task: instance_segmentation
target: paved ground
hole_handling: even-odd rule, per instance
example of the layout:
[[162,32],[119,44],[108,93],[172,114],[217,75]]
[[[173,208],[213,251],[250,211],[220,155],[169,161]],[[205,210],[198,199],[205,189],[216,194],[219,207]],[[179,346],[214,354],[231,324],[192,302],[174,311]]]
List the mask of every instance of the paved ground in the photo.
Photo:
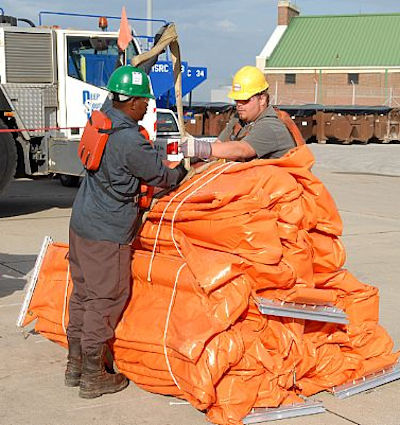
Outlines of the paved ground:
[[[174,404],[178,400],[144,392],[132,384],[126,391],[90,401],[79,399],[76,389],[64,388],[63,381],[65,350],[37,335],[31,335],[26,339],[15,331],[15,323],[23,297],[23,290],[31,272],[44,235],[51,235],[55,240],[67,241],[68,222],[72,203],[76,190],[62,187],[57,180],[43,179],[37,181],[19,180],[13,183],[6,194],[0,198],[0,425],[203,425],[207,423],[202,413],[185,404]],[[346,266],[362,281],[375,284],[381,290],[381,324],[387,328],[399,349],[400,335],[399,319],[400,287],[398,281],[400,271],[400,145],[339,146],[335,145],[310,145],[317,158],[316,173],[325,183],[333,195],[341,212],[345,225],[344,242],[347,248],[348,257]],[[398,402],[400,395],[400,380],[370,392],[340,402],[327,393],[318,394],[316,398],[323,401],[329,412],[311,417],[270,422],[277,425],[400,425]]]
[[374,174],[388,176],[400,176],[400,144],[375,144],[371,143],[366,145],[354,145],[343,146],[339,144],[330,144],[326,145],[314,144],[309,145],[316,156],[319,164],[328,169],[335,172],[346,173]]

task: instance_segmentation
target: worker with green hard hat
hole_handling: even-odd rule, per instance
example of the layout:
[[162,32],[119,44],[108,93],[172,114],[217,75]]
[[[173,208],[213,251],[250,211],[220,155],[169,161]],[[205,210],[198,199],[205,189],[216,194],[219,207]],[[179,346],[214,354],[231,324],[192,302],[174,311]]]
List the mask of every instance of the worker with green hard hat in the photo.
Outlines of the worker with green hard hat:
[[123,66],[116,69],[112,74],[108,82],[107,87],[108,90],[116,95],[129,97],[139,97],[154,99],[154,97],[151,93],[149,79],[143,70],[130,66]]
[[128,65],[117,68],[110,77],[107,88],[111,93],[100,110],[111,120],[112,124],[98,170],[87,172],[75,198],[70,222],[69,259],[73,288],[69,304],[69,322],[67,330],[68,348],[68,359],[65,374],[65,385],[80,387],[79,396],[83,398],[92,398],[122,390],[129,384],[127,378],[119,373],[108,373],[105,361],[115,329],[128,299],[132,287],[131,266],[133,251],[131,243],[139,226],[139,198],[141,182],[155,186],[170,188],[178,184],[187,173],[182,164],[173,169],[167,168],[163,163],[158,153],[140,132],[138,122],[143,119],[152,96],[148,75],[141,69]]

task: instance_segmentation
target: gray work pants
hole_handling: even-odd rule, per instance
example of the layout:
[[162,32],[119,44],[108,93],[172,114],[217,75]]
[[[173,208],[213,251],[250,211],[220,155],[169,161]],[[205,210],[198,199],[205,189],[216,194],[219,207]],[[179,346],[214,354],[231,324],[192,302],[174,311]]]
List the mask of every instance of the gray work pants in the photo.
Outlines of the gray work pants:
[[86,239],[79,236],[70,228],[69,258],[71,275],[73,282],[73,288],[69,303],[69,322],[67,330],[67,338],[80,338],[83,352],[92,352],[97,351],[99,347],[114,336],[114,330],[121,316],[130,294],[131,282],[131,262],[132,254],[130,245],[123,245],[108,241],[95,241]]

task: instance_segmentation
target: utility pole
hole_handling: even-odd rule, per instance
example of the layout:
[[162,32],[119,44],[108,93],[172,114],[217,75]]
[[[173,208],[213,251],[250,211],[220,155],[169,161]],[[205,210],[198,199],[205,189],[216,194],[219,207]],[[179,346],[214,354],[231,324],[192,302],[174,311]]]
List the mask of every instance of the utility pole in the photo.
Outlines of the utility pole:
[[148,18],[147,25],[147,35],[148,37],[152,37],[153,36],[152,23],[151,18],[152,20],[152,0],[147,0],[147,20]]

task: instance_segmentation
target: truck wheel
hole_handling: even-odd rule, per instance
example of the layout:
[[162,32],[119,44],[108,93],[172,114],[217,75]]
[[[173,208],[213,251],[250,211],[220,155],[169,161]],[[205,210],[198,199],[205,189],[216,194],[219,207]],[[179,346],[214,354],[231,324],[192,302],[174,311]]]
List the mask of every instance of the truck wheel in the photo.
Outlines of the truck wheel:
[[66,187],[78,187],[80,183],[80,177],[78,176],[68,175],[64,174],[60,174],[59,177],[62,185]]
[[[17,165],[17,148],[14,139],[10,133],[0,133],[0,192],[2,192],[7,185],[13,178],[15,174]],[[6,129],[7,127],[0,119],[0,129]]]

